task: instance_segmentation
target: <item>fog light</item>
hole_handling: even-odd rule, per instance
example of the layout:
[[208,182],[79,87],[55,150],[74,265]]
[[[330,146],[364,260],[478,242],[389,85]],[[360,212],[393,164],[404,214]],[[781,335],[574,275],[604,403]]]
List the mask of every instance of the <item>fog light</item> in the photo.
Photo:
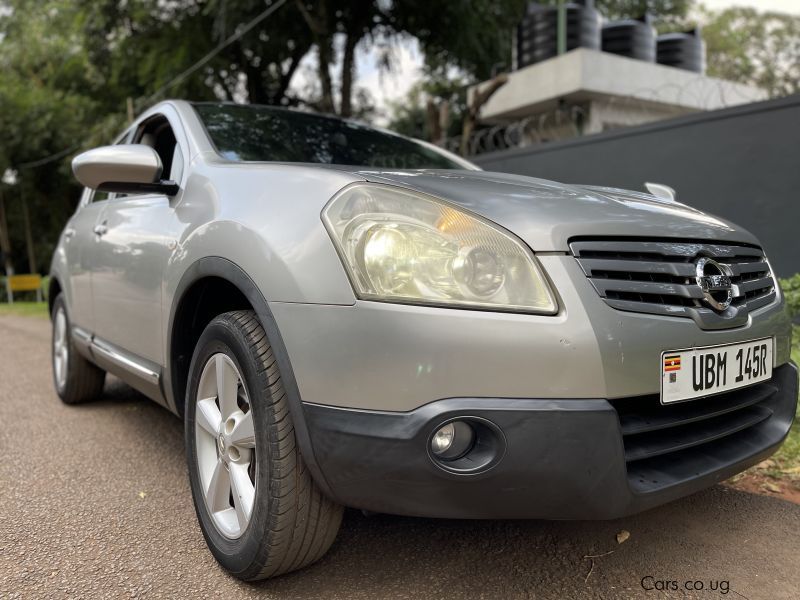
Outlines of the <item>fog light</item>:
[[449,423],[437,431],[432,438],[431,445],[433,453],[437,455],[440,455],[448,450],[452,445],[455,435],[455,429],[453,424]]
[[431,452],[438,458],[445,460],[454,460],[463,456],[472,448],[474,442],[475,436],[473,429],[466,421],[453,421],[443,426],[435,432],[431,440]]

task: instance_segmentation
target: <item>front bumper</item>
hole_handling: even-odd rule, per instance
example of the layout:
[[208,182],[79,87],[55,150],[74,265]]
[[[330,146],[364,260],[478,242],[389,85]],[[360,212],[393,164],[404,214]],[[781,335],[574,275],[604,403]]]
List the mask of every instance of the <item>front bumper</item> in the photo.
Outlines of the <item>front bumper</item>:
[[[782,300],[752,311],[743,327],[704,331],[690,318],[617,311],[601,299],[572,255],[538,254],[539,259],[559,296],[559,314],[548,316],[436,308],[361,301],[349,306],[270,302],[296,379],[310,437],[309,460],[317,462],[320,485],[342,504],[378,512],[426,516],[476,518],[611,518],[647,509],[728,478],[774,452],[789,430],[797,401],[796,368],[789,365],[792,327]],[[709,404],[703,400],[685,403],[675,416],[677,424],[642,436],[623,435],[629,416],[670,414],[658,405],[663,352],[683,348],[720,345],[767,337],[775,338],[773,391],[759,385],[764,397],[720,396],[739,408],[701,419],[680,412]],[[429,437],[446,419],[465,415],[488,420],[502,430],[504,455],[490,471],[460,476],[440,470],[426,453]],[[662,444],[656,456],[647,447]]]
[[[771,381],[714,397],[662,408],[656,395],[613,401],[601,399],[553,400],[486,398],[455,398],[437,401],[408,412],[398,413],[341,408],[305,403],[304,410],[316,459],[336,500],[345,505],[377,512],[429,517],[482,518],[611,519],[651,508],[717,483],[764,459],[776,450],[789,431],[795,414],[798,390],[797,368],[791,362],[777,368]],[[501,432],[502,457],[486,472],[468,475],[450,473],[437,466],[427,452],[430,436],[445,421],[454,417],[470,417],[490,420]]]
[[572,255],[539,255],[539,259],[559,296],[560,312],[551,316],[440,308],[362,301],[349,306],[273,302],[269,304],[286,347],[302,401],[328,406],[406,412],[441,399],[458,397],[588,399],[633,397],[659,393],[662,352],[685,348],[711,346],[775,337],[775,366],[786,363],[790,358],[791,322],[781,301],[752,312],[746,326],[711,331],[700,329],[692,319],[619,311],[604,303]]

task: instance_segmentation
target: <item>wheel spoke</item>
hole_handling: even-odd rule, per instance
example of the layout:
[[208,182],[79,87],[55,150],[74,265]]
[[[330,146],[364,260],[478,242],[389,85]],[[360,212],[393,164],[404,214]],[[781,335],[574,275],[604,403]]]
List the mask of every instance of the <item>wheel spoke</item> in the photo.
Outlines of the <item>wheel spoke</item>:
[[217,389],[221,416],[223,420],[227,419],[234,411],[238,410],[237,398],[238,386],[238,375],[235,369],[222,354],[217,355],[215,369],[216,369]]
[[198,425],[212,436],[216,438],[220,431],[221,427],[221,418],[220,411],[217,407],[213,398],[200,400],[197,402],[196,421]]
[[64,386],[66,378],[68,355],[69,351],[67,341],[67,330],[66,317],[63,309],[59,309],[55,316],[53,342],[53,364],[56,380],[59,386]]
[[246,389],[236,364],[230,356],[220,352],[209,356],[202,370],[196,393],[195,436],[195,447],[205,505],[218,531],[226,537],[233,539],[241,537],[252,517],[255,499],[255,484],[249,473],[255,461],[255,441],[253,417],[250,411],[244,412],[248,403]]
[[229,499],[231,488],[231,481],[229,472],[221,460],[217,460],[215,468],[206,490],[206,501],[209,511],[212,513],[229,508]]
[[236,420],[236,424],[230,435],[231,442],[235,445],[241,448],[255,448],[255,439],[252,413],[252,409],[240,418]]
[[230,464],[230,478],[231,490],[235,509],[240,528],[244,530],[251,518],[255,494],[254,486],[248,474],[249,463],[244,464]]
[[66,333],[66,321],[63,310],[59,310],[56,317],[56,344],[59,349],[64,345]]

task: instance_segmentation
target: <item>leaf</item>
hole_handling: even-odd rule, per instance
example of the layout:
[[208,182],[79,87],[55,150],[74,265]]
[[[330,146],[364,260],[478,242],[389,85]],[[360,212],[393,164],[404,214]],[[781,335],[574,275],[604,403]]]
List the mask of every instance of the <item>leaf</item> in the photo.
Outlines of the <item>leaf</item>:
[[782,493],[782,489],[778,486],[777,485],[770,482],[765,482],[762,487],[767,490],[774,493]]
[[140,491],[138,494],[138,496],[142,499],[144,499],[147,495],[147,493],[143,491]]
[[626,530],[622,530],[616,534],[616,539],[618,544],[622,544],[623,543],[629,539],[631,534]]

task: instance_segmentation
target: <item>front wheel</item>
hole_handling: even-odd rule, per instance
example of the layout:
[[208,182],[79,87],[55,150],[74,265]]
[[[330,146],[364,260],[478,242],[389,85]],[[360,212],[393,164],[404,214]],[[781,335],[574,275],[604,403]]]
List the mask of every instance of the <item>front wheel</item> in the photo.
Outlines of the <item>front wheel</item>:
[[252,311],[237,311],[219,315],[206,328],[197,344],[190,369],[185,421],[186,447],[191,487],[198,520],[210,549],[222,566],[242,580],[263,579],[301,568],[319,559],[330,547],[340,527],[342,508],[324,496],[311,478],[296,442],[292,420],[277,365],[263,328]]
[[53,302],[52,315],[52,343],[51,352],[53,379],[56,390],[62,401],[67,404],[76,404],[96,399],[102,392],[105,379],[105,372],[82,356],[76,350],[71,335],[71,328],[63,293],[60,293]]

